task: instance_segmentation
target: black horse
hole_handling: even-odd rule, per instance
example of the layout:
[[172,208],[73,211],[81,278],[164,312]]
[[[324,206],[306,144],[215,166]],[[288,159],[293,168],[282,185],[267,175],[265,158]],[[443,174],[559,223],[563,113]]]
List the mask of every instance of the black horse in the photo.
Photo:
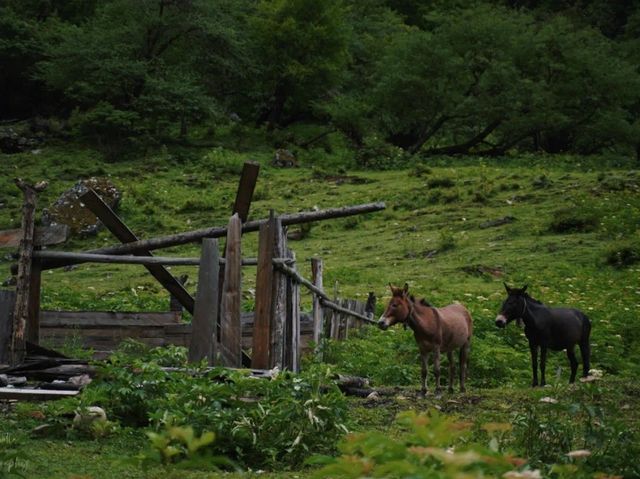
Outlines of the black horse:
[[591,328],[591,323],[587,316],[579,310],[568,308],[549,308],[526,293],[527,285],[520,289],[512,288],[504,284],[508,294],[496,319],[496,326],[503,328],[510,322],[516,319],[518,324],[525,323],[525,334],[528,340],[530,349],[533,374],[532,386],[538,386],[537,361],[539,347],[541,352],[540,360],[541,386],[545,386],[545,373],[547,348],[558,351],[566,349],[571,368],[570,384],[575,381],[578,364],[574,350],[575,345],[579,344],[583,366],[583,378],[588,375],[590,368],[590,348],[589,339]]

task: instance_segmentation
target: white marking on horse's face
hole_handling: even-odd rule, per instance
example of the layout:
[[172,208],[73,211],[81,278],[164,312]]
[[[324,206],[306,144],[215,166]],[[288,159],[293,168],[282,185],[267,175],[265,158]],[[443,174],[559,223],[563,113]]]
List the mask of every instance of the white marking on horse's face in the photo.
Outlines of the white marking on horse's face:
[[500,314],[496,317],[495,323],[498,327],[502,328],[506,327],[507,321],[508,321],[506,317],[504,315]]
[[386,317],[384,314],[379,318],[378,325],[381,328],[379,329],[385,330],[389,327],[390,323],[389,322],[390,318]]

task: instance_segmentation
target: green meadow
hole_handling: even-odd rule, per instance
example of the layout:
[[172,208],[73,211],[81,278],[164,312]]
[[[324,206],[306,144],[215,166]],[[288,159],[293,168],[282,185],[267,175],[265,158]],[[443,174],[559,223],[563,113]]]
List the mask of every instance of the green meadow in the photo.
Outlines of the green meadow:
[[[471,158],[444,158],[414,161],[386,171],[347,170],[330,165],[278,169],[269,165],[270,154],[258,150],[246,153],[204,148],[157,153],[140,160],[108,163],[92,150],[46,147],[38,154],[25,153],[3,157],[1,228],[19,227],[21,198],[11,179],[17,175],[32,181],[47,179],[50,187],[39,196],[39,210],[82,177],[107,175],[123,192],[118,213],[139,236],[145,238],[227,223],[243,161],[256,160],[262,164],[250,218],[266,217],[270,209],[282,213],[382,201],[388,206],[383,212],[315,223],[303,240],[290,241],[303,276],[310,277],[310,257],[324,258],[326,289],[337,287],[339,297],[364,299],[370,290],[378,295],[378,315],[389,300],[388,283],[409,285],[411,293],[442,306],[458,300],[472,312],[474,325],[468,393],[419,398],[419,358],[411,332],[399,326],[385,332],[366,326],[344,343],[323,342],[323,359],[305,358],[306,370],[328,367],[337,372],[368,377],[382,395],[377,399],[348,399],[343,420],[346,429],[403,440],[406,431],[396,417],[404,411],[438,411],[448,420],[474,424],[467,439],[528,458],[532,469],[541,469],[546,477],[562,477],[557,465],[571,463],[566,453],[576,449],[595,449],[579,471],[589,478],[597,471],[634,478],[639,472],[629,453],[638,450],[638,400],[640,283],[639,272],[640,173],[624,159],[596,157],[518,156],[493,159]],[[62,404],[3,406],[1,429],[16,450],[26,451],[24,477],[215,477],[209,466],[196,463],[186,473],[175,464],[142,466],[134,459],[149,447],[144,430],[121,421],[112,433],[87,437],[64,425],[64,412],[79,405]],[[549,353],[546,388],[531,389],[528,347],[522,330],[513,325],[498,331],[493,321],[505,296],[503,283],[520,286],[528,284],[531,295],[549,305],[569,305],[584,310],[592,321],[592,367],[602,372],[601,380],[568,386],[568,362],[564,353]],[[169,296],[140,266],[80,265],[70,271],[54,270],[43,274],[43,309],[165,310]],[[318,473],[318,467],[299,460],[292,463],[274,453],[273,460],[262,459],[256,463],[274,477],[307,477]],[[78,251],[116,243],[107,231],[94,237],[73,239],[56,249]],[[244,309],[252,310],[256,268],[243,270]],[[33,437],[32,428],[51,418],[64,429],[48,438]],[[243,238],[243,256],[256,256],[257,235],[251,232]],[[194,267],[173,267],[173,274],[189,273],[188,289],[195,293],[197,273]],[[163,250],[163,255],[198,256],[198,245]],[[240,462],[238,477],[254,477],[248,455]],[[496,439],[483,424],[510,424]],[[0,275],[9,277],[10,251],[3,251]],[[65,352],[87,354],[70,340]],[[303,293],[303,308],[310,310],[310,295]],[[335,443],[322,451],[335,455]],[[539,402],[544,397],[552,397],[557,403]],[[88,402],[101,396],[86,392]]]

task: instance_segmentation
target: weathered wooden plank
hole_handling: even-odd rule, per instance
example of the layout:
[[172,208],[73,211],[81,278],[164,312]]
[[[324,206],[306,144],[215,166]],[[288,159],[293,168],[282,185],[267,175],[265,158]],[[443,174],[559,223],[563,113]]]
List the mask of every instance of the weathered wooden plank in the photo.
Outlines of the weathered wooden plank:
[[72,327],[91,326],[102,327],[137,326],[152,326],[156,325],[161,326],[177,323],[174,312],[123,312],[101,311],[41,311],[41,327]]
[[[270,368],[277,367],[283,370],[285,362],[284,350],[285,342],[285,325],[287,317],[287,310],[286,285],[287,277],[278,270],[274,269],[272,300],[271,341],[270,364]],[[273,223],[274,233],[274,240],[272,254],[275,258],[286,256],[286,234],[281,224],[280,219],[276,216]]]
[[20,388],[14,388],[2,387],[0,390],[0,399],[5,400],[39,401],[43,400],[60,399],[66,397],[72,397],[78,395],[81,391],[73,390],[56,390],[42,389]]
[[[36,227],[34,235],[34,246],[49,246],[63,243],[69,238],[70,230],[68,226],[60,224],[61,225],[53,225],[45,227]],[[0,248],[18,247],[23,236],[23,231],[20,229],[13,229],[0,231]]]
[[229,367],[242,367],[241,322],[241,220],[237,213],[231,217],[228,227],[226,250],[226,264],[224,270],[224,283],[222,288],[221,309],[220,317],[221,335],[220,346],[223,365]]
[[[147,251],[201,241],[204,238],[217,238],[226,236],[226,227],[211,227],[177,234],[137,241],[119,245],[114,245],[89,251],[85,253],[124,255],[142,251]],[[384,202],[334,208],[316,211],[294,213],[280,216],[280,220],[283,226],[306,223],[350,216],[378,211],[386,208]],[[263,224],[267,223],[268,219],[261,219],[244,223],[242,229],[243,234],[252,231],[258,231]],[[45,269],[61,267],[75,262],[49,261],[42,267]]]
[[[292,277],[286,276],[286,313],[284,352],[284,367],[298,373],[300,367],[300,287],[298,282]],[[288,248],[286,252],[287,257],[291,258],[295,266],[295,253]]]
[[29,292],[29,302],[25,337],[27,341],[35,344],[39,344],[40,318],[41,279],[42,274],[41,263],[38,259],[33,259],[31,270]]
[[218,294],[219,256],[217,240],[207,238],[202,241],[202,251],[195,307],[192,323],[192,334],[188,357],[190,362],[197,362],[206,358],[209,364],[213,365],[215,359],[216,349],[215,327],[218,314]]
[[[272,262],[273,252],[275,220],[266,223],[261,226],[259,231],[258,260],[256,279],[255,312],[253,327],[253,342],[251,367],[257,369],[269,369],[270,359],[270,343],[272,308],[273,274],[274,267]],[[274,214],[272,210],[270,218],[274,219]]]
[[0,290],[0,364],[8,364],[10,360],[10,355],[11,335],[13,323],[12,318],[13,312],[15,308],[15,291],[11,290]]
[[[140,240],[113,211],[92,189],[87,189],[79,198],[81,202],[93,212],[114,236],[124,243],[131,243]],[[167,269],[160,265],[144,265],[147,269],[156,280],[171,294],[178,300],[189,313],[194,314],[194,299],[177,279],[172,276]],[[153,256],[148,250],[140,250],[133,254],[139,256]]]
[[257,162],[245,162],[243,168],[237,191],[233,209],[233,214],[237,213],[242,223],[246,222],[248,219],[250,208],[259,172],[260,166]]
[[[312,301],[313,327],[313,341],[317,346],[316,351],[318,351],[321,339],[322,339],[323,323],[323,314],[321,301],[318,295],[314,294]],[[314,286],[320,290],[323,290],[323,261],[319,258],[312,258],[311,260],[312,282]]]
[[32,255],[34,247],[33,241],[35,229],[35,214],[37,193],[43,191],[47,185],[45,181],[34,186],[26,183],[20,179],[15,179],[15,183],[22,191],[24,196],[21,228],[23,236],[20,242],[15,306],[13,314],[13,322],[11,344],[10,364],[15,365],[21,363],[25,355],[25,341],[27,337],[26,329],[29,318],[29,308],[33,303],[31,290],[32,282]]

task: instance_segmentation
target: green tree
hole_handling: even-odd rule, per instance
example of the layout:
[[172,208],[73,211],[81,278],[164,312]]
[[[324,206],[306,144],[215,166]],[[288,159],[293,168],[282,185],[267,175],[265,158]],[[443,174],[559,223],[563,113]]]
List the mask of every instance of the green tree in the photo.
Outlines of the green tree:
[[[101,5],[90,20],[80,25],[53,20],[47,34],[46,59],[39,64],[40,76],[52,90],[61,92],[76,109],[76,124],[81,125],[85,119],[91,125],[98,117],[115,127],[102,130],[107,136],[128,130],[132,134],[157,138],[169,133],[171,126],[179,127],[184,135],[188,123],[212,116],[222,109],[223,96],[219,94],[223,86],[233,82],[240,73],[243,55],[239,33],[237,9],[244,7],[241,2],[220,1],[144,0],[138,1],[114,0]],[[137,125],[132,131],[125,125],[129,123]],[[209,50],[215,47],[221,47],[214,55]],[[215,71],[215,80],[208,78]]]
[[347,47],[350,31],[344,18],[346,12],[341,0],[316,1],[312,0],[264,0],[259,3],[255,14],[250,18],[249,25],[255,57],[259,63],[259,70],[254,87],[254,99],[260,111],[258,121],[273,126],[286,124],[297,117],[310,114],[312,102],[319,100],[339,83],[348,60]]

